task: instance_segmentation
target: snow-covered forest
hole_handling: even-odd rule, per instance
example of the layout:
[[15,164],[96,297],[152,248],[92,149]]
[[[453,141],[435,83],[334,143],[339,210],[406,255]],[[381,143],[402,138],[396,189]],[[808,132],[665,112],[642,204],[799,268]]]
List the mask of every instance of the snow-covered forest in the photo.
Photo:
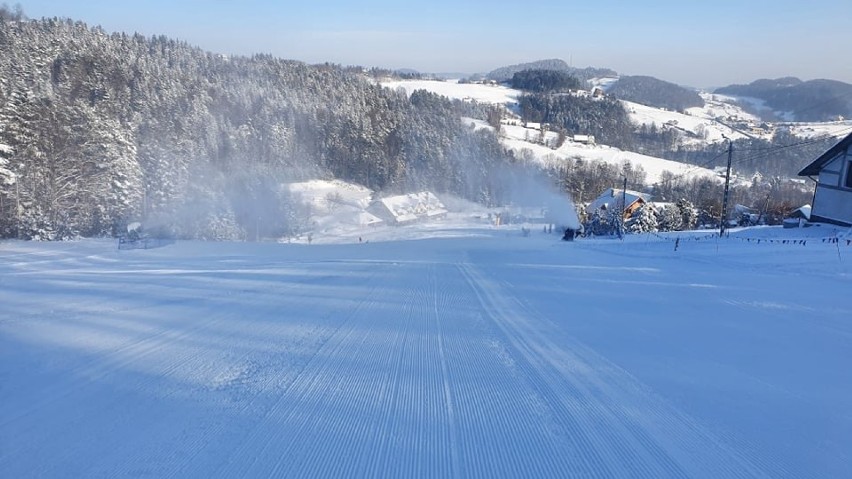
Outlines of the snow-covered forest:
[[168,38],[107,32],[65,19],[13,20],[0,22],[0,237],[51,239],[115,234],[128,222],[145,216],[150,225],[160,221],[180,237],[217,239],[242,238],[247,228],[261,224],[269,235],[287,233],[292,215],[281,182],[329,176],[358,183],[379,191],[400,191],[423,186],[484,202],[492,202],[497,187],[489,176],[510,160],[491,131],[459,129],[459,115],[484,116],[475,105],[466,105],[423,92],[410,96],[381,87],[359,71],[334,65],[310,65],[266,56],[230,57],[214,54]]
[[[537,161],[522,148],[505,142],[506,103],[443,96],[435,87],[413,90],[385,81],[390,71],[328,64],[312,65],[264,55],[230,57],[211,53],[170,38],[113,33],[65,18],[34,20],[0,9],[0,238],[54,239],[117,235],[135,220],[179,238],[214,239],[279,238],[304,233],[309,214],[282,184],[312,179],[338,179],[364,186],[381,195],[429,189],[492,206],[513,200],[511,178],[526,165],[581,204],[628,177],[631,188],[646,191],[661,201],[689,200],[704,216],[719,217],[721,196],[719,181],[668,172],[646,182],[641,164],[631,165],[626,158],[616,166],[561,157],[557,163]],[[524,122],[542,123],[541,138],[552,128],[556,147],[571,135],[593,135],[600,144],[706,167],[724,165],[725,153],[718,144],[681,145],[686,129],[645,121],[633,110],[641,105],[605,98],[519,91],[512,99]],[[771,175],[770,180],[734,185],[732,200],[780,218],[808,200],[811,192],[780,181],[825,149],[834,139],[804,142],[790,134],[777,133],[771,140],[736,138],[734,148],[751,154],[736,160],[735,169]],[[599,70],[571,70],[561,79],[575,85]],[[554,72],[523,70],[514,73],[535,84]],[[489,127],[471,126],[471,118]]]

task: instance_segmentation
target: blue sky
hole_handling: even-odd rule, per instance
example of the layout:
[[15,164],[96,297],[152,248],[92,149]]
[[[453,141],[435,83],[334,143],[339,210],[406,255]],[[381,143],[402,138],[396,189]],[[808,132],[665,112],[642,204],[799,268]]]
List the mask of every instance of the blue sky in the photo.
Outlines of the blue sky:
[[410,2],[378,0],[371,1],[173,0],[153,0],[126,2],[119,0],[28,0],[19,2],[29,17],[55,16],[68,17],[111,30],[175,37],[212,51],[230,54],[270,53],[280,57],[315,63],[328,61],[341,64],[415,69],[430,72],[485,72],[504,65],[546,58],[561,58],[578,67],[592,66],[613,68],[623,74],[645,74],[691,86],[704,87],[747,82],[755,79],[793,75],[803,79],[830,78],[852,83],[852,63],[847,58],[852,39],[852,0],[717,0],[712,2],[663,0],[650,2],[604,0],[576,2],[544,0],[533,2],[495,0]]

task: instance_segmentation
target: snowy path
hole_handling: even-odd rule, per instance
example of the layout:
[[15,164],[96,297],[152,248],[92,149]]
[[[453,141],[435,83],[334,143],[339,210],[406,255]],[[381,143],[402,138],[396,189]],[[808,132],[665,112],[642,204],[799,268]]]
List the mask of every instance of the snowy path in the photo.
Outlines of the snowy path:
[[731,243],[724,258],[710,245],[686,245],[675,255],[667,243],[595,241],[563,244],[550,237],[494,237],[315,246],[181,243],[160,250],[117,252],[109,241],[56,244],[0,243],[0,477],[843,477],[852,474],[852,376],[852,325],[848,295],[852,274],[827,246],[802,249],[807,258],[773,267],[768,258],[787,252]]

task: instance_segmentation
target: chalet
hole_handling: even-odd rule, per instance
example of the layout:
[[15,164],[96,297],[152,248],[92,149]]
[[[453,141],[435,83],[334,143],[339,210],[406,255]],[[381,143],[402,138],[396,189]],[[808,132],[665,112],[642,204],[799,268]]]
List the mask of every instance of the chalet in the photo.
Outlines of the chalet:
[[843,139],[799,172],[799,176],[806,176],[814,180],[816,184],[811,210],[810,221],[830,223],[845,226],[852,226],[852,133]]
[[398,225],[410,224],[421,220],[442,218],[446,216],[447,212],[446,208],[440,200],[432,193],[427,191],[411,194],[387,197],[373,201],[368,208],[369,212],[384,220],[387,224]]
[[634,191],[610,188],[589,204],[586,211],[590,215],[596,212],[600,212],[609,211],[613,209],[622,209],[622,200],[626,202],[626,206],[623,210],[623,219],[629,219],[637,209],[650,201],[650,195]]

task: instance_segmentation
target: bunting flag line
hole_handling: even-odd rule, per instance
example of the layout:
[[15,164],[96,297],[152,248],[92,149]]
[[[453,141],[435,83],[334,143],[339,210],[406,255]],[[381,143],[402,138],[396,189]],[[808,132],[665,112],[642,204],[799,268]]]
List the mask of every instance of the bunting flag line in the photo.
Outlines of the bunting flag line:
[[[722,239],[735,239],[755,244],[773,244],[796,245],[807,246],[809,242],[813,243],[820,242],[824,244],[835,244],[839,245],[852,246],[852,239],[836,237],[815,238],[807,239],[782,239],[760,238],[730,236],[730,234],[726,234]],[[721,239],[716,233],[701,236],[678,236],[672,237],[664,236],[656,232],[650,232],[649,235],[665,241],[680,243],[686,241],[704,241],[712,239]]]

